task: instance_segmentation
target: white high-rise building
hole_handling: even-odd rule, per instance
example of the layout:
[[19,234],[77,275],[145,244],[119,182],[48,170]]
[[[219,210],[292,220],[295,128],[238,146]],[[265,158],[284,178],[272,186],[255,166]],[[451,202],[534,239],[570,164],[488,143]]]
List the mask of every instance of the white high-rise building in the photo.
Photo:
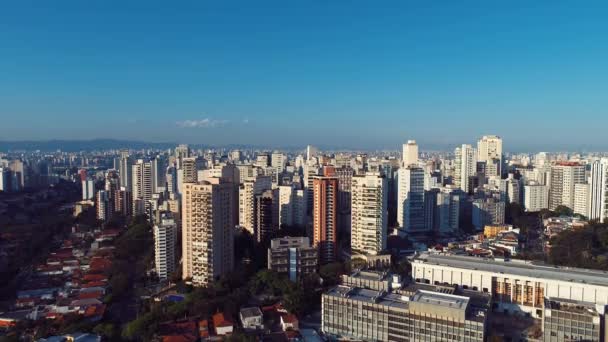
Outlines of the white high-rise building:
[[525,211],[530,212],[538,212],[544,209],[548,209],[548,205],[549,191],[548,186],[536,183],[531,183],[524,186],[523,195],[524,193],[524,205]]
[[[137,204],[142,202],[145,203],[152,199],[152,163],[139,159],[132,167],[132,192],[134,209],[132,210],[136,213],[135,208]],[[137,211],[137,212],[141,212],[141,210]],[[139,199],[141,202],[138,202]]]
[[461,188],[465,192],[469,192],[469,188],[470,178],[476,174],[477,162],[477,152],[471,145],[467,144],[463,144],[462,146],[455,149],[455,166],[454,185]]
[[589,184],[584,183],[580,183],[575,185],[574,192],[574,206],[573,210],[574,214],[579,214],[589,218],[589,200],[590,188]]
[[252,234],[254,234],[255,220],[255,197],[266,190],[272,189],[272,181],[270,176],[258,176],[254,179],[247,180],[240,185],[238,196],[239,196],[238,203],[239,221],[239,225],[247,230]]
[[294,202],[295,190],[292,185],[287,185],[283,186],[278,186],[278,200],[279,222],[279,226],[286,225],[291,227],[294,223]]
[[128,189],[132,189],[132,160],[129,155],[129,150],[122,150],[120,153],[119,168],[120,186]]
[[308,145],[306,151],[306,161],[310,161],[313,158],[318,154],[318,149],[311,145]]
[[608,216],[608,210],[607,206],[608,200],[608,158],[603,158],[600,160],[596,160],[591,165],[589,201],[589,214],[588,218],[592,220],[597,220],[600,222],[604,222]]
[[95,190],[94,181],[92,180],[87,179],[82,181],[82,200],[93,200],[95,195]]
[[585,166],[574,162],[561,162],[551,166],[551,172],[549,202],[549,209],[554,210],[561,205],[565,206],[573,210],[574,208],[575,188],[575,184],[586,183],[585,176]]
[[502,140],[500,137],[493,135],[483,136],[478,142],[477,147],[477,160],[481,162],[486,162],[487,164],[491,164],[497,160],[498,170],[494,170],[498,173],[496,174],[487,174],[488,177],[495,176],[500,176],[502,171]]
[[307,203],[305,190],[301,189],[295,190],[293,201],[293,215],[294,225],[298,225],[302,226],[306,224],[306,207]]
[[418,145],[417,145],[415,140],[408,140],[406,144],[403,144],[402,155],[402,166],[405,167],[412,165],[418,165]]
[[276,169],[278,173],[282,173],[284,170],[287,162],[287,158],[286,155],[280,152],[273,152],[271,155],[271,166]]
[[182,160],[185,158],[189,158],[190,156],[190,151],[191,153],[189,146],[184,144],[181,144],[175,148],[175,156],[178,170],[182,168]]
[[12,189],[9,188],[10,182],[10,170],[4,167],[0,167],[0,191],[8,192]]
[[184,183],[184,189],[182,207],[182,241],[183,279],[191,279],[194,286],[205,286],[212,282],[220,276],[231,271],[234,266],[234,242],[233,238],[234,232],[234,185],[219,178],[215,178],[197,183]]
[[167,217],[163,217],[158,224],[155,225],[153,230],[154,234],[155,252],[155,268],[159,279],[163,280],[169,278],[176,268],[176,259],[175,249],[177,238],[177,225],[173,218]]
[[425,227],[424,208],[424,169],[414,166],[399,169],[398,174],[398,192],[397,215],[398,224],[408,232],[421,232],[430,229],[430,227]]
[[351,188],[351,250],[355,253],[377,255],[386,249],[388,218],[388,188],[387,179],[379,173],[368,173],[365,175],[353,176]]

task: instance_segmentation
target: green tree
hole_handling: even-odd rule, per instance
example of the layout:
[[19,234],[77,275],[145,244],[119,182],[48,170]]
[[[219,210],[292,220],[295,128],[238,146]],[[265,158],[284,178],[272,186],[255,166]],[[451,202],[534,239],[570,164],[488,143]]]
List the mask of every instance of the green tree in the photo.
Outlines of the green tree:
[[559,216],[572,216],[573,214],[573,210],[566,206],[560,205],[556,207],[557,208],[553,211]]
[[337,262],[332,263],[321,266],[319,273],[324,282],[324,285],[331,286],[337,284],[340,280],[341,275],[346,272],[344,264]]

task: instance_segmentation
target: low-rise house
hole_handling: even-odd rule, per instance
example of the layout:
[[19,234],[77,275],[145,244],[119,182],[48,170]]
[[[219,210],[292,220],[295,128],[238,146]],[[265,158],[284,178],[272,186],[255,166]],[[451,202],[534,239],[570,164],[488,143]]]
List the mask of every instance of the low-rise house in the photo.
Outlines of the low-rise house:
[[297,330],[299,329],[298,320],[296,316],[292,314],[282,314],[280,318],[280,322],[282,330],[284,331],[293,330]]
[[214,313],[213,318],[212,318],[216,336],[217,335],[228,335],[233,333],[234,326],[233,322],[224,315],[225,314],[220,312],[215,314]]
[[250,307],[246,308],[242,308],[239,314],[240,318],[243,328],[248,329],[263,329],[263,315],[261,311],[258,307]]

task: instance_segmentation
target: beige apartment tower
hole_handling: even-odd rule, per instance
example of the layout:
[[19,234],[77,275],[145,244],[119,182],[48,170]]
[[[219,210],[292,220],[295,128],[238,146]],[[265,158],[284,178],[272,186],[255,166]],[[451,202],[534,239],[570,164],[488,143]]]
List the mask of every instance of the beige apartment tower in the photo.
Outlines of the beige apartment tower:
[[233,256],[233,234],[235,225],[234,220],[235,203],[234,198],[235,194],[233,184],[229,182],[225,182],[219,178],[209,178],[208,180],[197,183],[188,183],[184,184],[182,211],[182,243],[183,265],[183,278],[192,280],[194,286],[206,286],[218,277],[231,271],[234,263]]

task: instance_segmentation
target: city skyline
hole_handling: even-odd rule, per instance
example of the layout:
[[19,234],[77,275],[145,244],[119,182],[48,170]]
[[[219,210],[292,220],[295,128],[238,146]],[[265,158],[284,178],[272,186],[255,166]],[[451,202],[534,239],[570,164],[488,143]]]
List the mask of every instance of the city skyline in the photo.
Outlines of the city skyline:
[[479,3],[437,4],[388,3],[379,8],[361,3],[345,6],[337,3],[277,4],[265,6],[258,4],[189,3],[169,8],[147,3],[66,3],[30,5],[22,4],[5,5],[6,16],[0,23],[2,38],[0,69],[0,113],[6,118],[0,128],[2,140],[92,139],[99,138],[212,145],[295,146],[312,145],[356,149],[398,149],[406,138],[416,139],[422,148],[450,150],[463,143],[473,143],[468,137],[496,134],[506,139],[505,151],[597,151],[608,148],[601,131],[608,119],[603,110],[607,104],[605,75],[608,51],[602,42],[608,29],[602,15],[607,6],[599,2],[579,6],[542,2],[516,5]]

